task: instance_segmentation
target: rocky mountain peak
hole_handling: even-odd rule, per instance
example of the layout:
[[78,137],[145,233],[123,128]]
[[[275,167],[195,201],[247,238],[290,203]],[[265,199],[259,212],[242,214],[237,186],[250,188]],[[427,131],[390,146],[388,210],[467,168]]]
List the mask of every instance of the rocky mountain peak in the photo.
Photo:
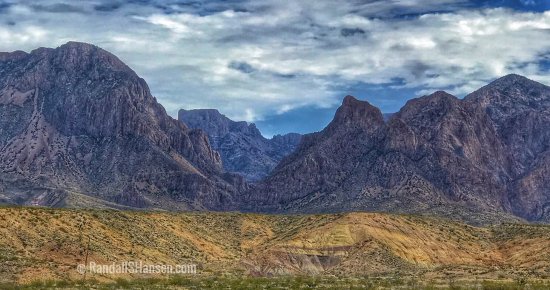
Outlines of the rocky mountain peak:
[[282,158],[293,152],[301,139],[301,135],[297,134],[289,134],[282,136],[278,135],[270,139],[266,139],[257,128],[255,124],[242,121],[234,121],[222,114],[218,110],[210,109],[182,110],[178,112],[178,119],[191,128],[200,129],[206,132],[214,149],[220,152],[224,167],[227,171],[240,174],[250,180],[256,181],[266,176],[277,164]]
[[[0,177],[6,176],[21,179],[20,183],[30,190],[46,186],[57,189],[67,188],[111,202],[138,207],[218,208],[227,206],[233,201],[230,192],[236,190],[233,186],[242,180],[223,173],[220,155],[211,148],[207,137],[201,130],[190,130],[181,123],[171,118],[151,94],[146,82],[114,55],[96,46],[83,43],[71,42],[56,48],[39,48],[28,54],[20,52],[0,54],[6,61],[0,61],[0,172]],[[41,176],[45,181],[37,182],[35,176]],[[20,197],[23,201],[35,197]]]
[[493,82],[462,100],[442,91],[411,100],[383,126],[373,131],[368,130],[372,124],[382,124],[382,118],[377,116],[375,108],[350,96],[345,98],[332,123],[323,131],[305,136],[296,153],[283,161],[268,178],[256,185],[260,192],[265,192],[268,196],[257,202],[255,196],[249,195],[259,206],[276,207],[280,210],[294,211],[298,208],[309,211],[345,210],[388,210],[401,212],[414,211],[425,212],[440,207],[436,212],[464,212],[459,215],[470,216],[470,212],[497,212],[501,214],[512,214],[531,220],[549,220],[549,149],[550,131],[548,126],[550,106],[546,100],[550,95],[550,88],[517,75],[509,75]]
[[211,137],[220,137],[231,132],[239,132],[245,134],[252,135],[259,138],[264,138],[254,124],[250,124],[244,121],[236,122],[230,119],[215,109],[203,109],[187,110],[181,109],[178,113],[178,119],[189,127],[203,130]]
[[550,109],[550,87],[516,74],[510,74],[494,81],[472,93],[464,98],[466,101],[477,106],[485,109],[492,119],[496,122],[496,126],[500,127],[510,120],[515,119],[520,115],[532,112],[540,112]]
[[458,105],[459,101],[456,97],[444,91],[438,91],[429,95],[409,100],[401,110],[395,115],[398,117],[406,121],[423,121],[418,118],[420,116],[424,116],[430,120],[433,120],[444,115]]
[[167,120],[164,108],[158,104],[151,94],[146,82],[114,55],[94,45],[76,42],[70,42],[57,48],[39,48],[34,50],[27,56],[3,63],[2,69],[7,72],[17,73],[24,76],[20,79],[7,78],[4,86],[15,87],[24,92],[33,90],[38,91],[36,102],[39,106],[40,112],[48,123],[56,125],[58,131],[66,135],[76,134],[96,136],[96,137],[133,135],[137,133],[146,135],[156,142],[168,146],[169,138],[156,130],[160,127],[165,128],[182,125]]
[[338,109],[333,120],[327,128],[330,130],[336,129],[338,127],[346,127],[351,128],[358,127],[371,129],[375,129],[384,124],[384,119],[380,110],[372,105],[368,102],[359,100],[352,96],[348,95],[344,99],[341,106]]
[[427,98],[431,99],[442,100],[456,100],[457,98],[453,95],[445,91],[439,90],[441,91],[437,91],[427,96]]
[[499,87],[522,86],[538,86],[543,85],[526,77],[521,75],[515,74],[509,74],[507,75],[499,78],[492,82],[487,86],[492,87]]
[[510,74],[497,79],[485,86],[465,97],[466,100],[473,101],[481,101],[486,103],[487,101],[496,102],[504,101],[503,97],[513,102],[522,102],[539,101],[545,99],[550,99],[550,87],[520,75],[514,74]]
[[443,106],[450,105],[457,102],[458,98],[450,94],[445,91],[436,91],[434,93],[410,100],[403,108],[407,108],[407,106],[418,105],[434,105]]
[[360,102],[362,102],[353,96],[349,95],[346,96],[345,96],[342,102],[342,106],[352,106]]
[[60,64],[78,69],[84,67],[92,67],[95,65],[99,64],[115,71],[124,71],[133,73],[133,71],[117,57],[111,53],[103,49],[91,44],[79,42],[69,42],[53,50],[52,50],[60,60]]

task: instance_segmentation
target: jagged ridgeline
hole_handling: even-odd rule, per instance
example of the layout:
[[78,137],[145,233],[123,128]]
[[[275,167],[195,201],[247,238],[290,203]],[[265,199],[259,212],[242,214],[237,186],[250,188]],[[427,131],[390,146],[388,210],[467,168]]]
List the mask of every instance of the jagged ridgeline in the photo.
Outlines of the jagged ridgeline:
[[29,53],[19,52],[0,54],[0,201],[7,203],[53,206],[119,207],[126,206],[143,208],[192,209],[208,209],[223,210],[233,206],[235,193],[243,189],[242,178],[223,173],[220,155],[210,147],[207,136],[201,130],[193,130],[168,116],[163,108],[151,94],[145,81],[110,52],[89,44],[70,42],[55,49],[40,48]]
[[224,167],[227,171],[240,174],[251,181],[257,181],[267,176],[277,165],[283,158],[293,152],[298,145],[301,139],[301,135],[296,133],[291,133],[283,135],[276,135],[270,139],[265,139],[255,125],[243,121],[237,122],[231,120],[214,109],[199,109],[197,110],[179,110],[178,119],[190,127],[193,128],[201,129],[207,133],[212,147],[220,153]]
[[[175,210],[235,210],[286,213],[361,211],[381,211],[429,214],[476,222],[493,222],[520,218],[536,221],[550,221],[550,88],[517,75],[509,75],[495,81],[462,99],[441,92],[411,100],[397,113],[384,116],[377,108],[350,96],[346,97],[331,123],[321,132],[305,135],[280,136],[270,140],[263,138],[254,125],[232,121],[214,110],[182,111],[179,116],[183,123],[169,117],[151,94],[146,83],[115,56],[93,45],[72,42],[55,49],[43,48],[30,52],[0,53],[0,199],[1,203],[69,207],[153,208]],[[249,185],[244,178],[256,181]]]
[[311,212],[365,210],[398,212],[427,213],[469,220],[500,220],[508,214],[531,220],[550,221],[550,88],[519,75],[509,75],[499,79],[467,96],[462,100],[444,92],[440,92],[408,101],[404,107],[386,121],[380,111],[368,103],[349,96],[345,98],[334,119],[323,131],[305,136],[297,151],[280,163],[271,175],[249,192],[247,205],[254,205],[253,210],[268,211]]

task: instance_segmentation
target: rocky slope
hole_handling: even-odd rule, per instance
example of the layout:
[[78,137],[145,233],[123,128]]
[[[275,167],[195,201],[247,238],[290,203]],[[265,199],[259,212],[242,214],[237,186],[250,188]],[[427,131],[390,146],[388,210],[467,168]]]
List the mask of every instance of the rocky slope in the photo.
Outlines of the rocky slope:
[[199,130],[190,129],[167,115],[164,109],[151,94],[146,82],[116,57],[108,52],[89,44],[70,42],[56,49],[40,48],[29,53],[19,52],[0,54],[0,201],[4,203],[62,206],[70,199],[92,197],[96,204],[111,203],[137,207],[149,207],[195,209],[225,209],[233,204],[233,196],[243,184],[240,178],[223,173],[220,155],[210,147],[207,136]]
[[537,220],[541,219],[550,220],[550,88],[546,86],[517,75],[510,75],[482,88],[466,97],[466,101],[482,108],[486,111],[490,119],[490,124],[496,130],[496,134],[503,144],[506,150],[506,167],[507,195],[513,212],[528,219]]
[[[51,206],[232,210],[271,212],[334,212],[363,210],[431,214],[480,223],[521,219],[550,222],[550,88],[517,75],[509,75],[497,80],[461,100],[443,91],[409,101],[398,113],[384,116],[377,108],[350,96],[346,97],[331,123],[323,131],[303,136],[294,134],[265,139],[253,124],[232,121],[214,110],[181,111],[179,117],[193,129],[169,117],[150,92],[145,82],[115,56],[92,45],[72,42],[55,49],[41,48],[30,52],[0,53],[0,203]],[[242,174],[252,180],[263,179],[251,187],[238,175],[224,172],[224,165],[226,170]]]
[[494,82],[461,100],[442,91],[409,101],[404,107],[385,122],[381,112],[369,104],[349,96],[345,98],[334,119],[323,131],[305,136],[297,151],[281,162],[272,175],[248,193],[246,204],[254,205],[250,210],[299,212],[304,211],[319,212],[328,211],[369,210],[407,212],[425,212],[468,219],[481,213],[487,214],[488,219],[500,219],[502,215],[514,215],[531,220],[550,221],[549,156],[548,152],[550,131],[548,126],[550,94],[550,88],[516,75],[509,75]]
[[220,153],[223,163],[224,168],[229,172],[237,173],[242,175],[249,180],[254,181],[260,180],[269,174],[282,158],[294,151],[301,139],[301,135],[294,133],[283,135],[277,135],[270,139],[264,138],[254,124],[249,124],[246,122],[236,122],[231,120],[217,111],[212,109],[202,109],[198,110],[179,110],[178,119],[190,127],[204,130],[208,135],[213,148]]

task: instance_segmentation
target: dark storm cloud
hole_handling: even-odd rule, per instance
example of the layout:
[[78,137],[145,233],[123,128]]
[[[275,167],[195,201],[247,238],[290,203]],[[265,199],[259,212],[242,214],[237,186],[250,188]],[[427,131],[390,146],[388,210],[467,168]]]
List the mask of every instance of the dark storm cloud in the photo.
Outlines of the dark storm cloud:
[[0,1],[0,13],[3,13],[11,7],[12,5],[11,3]]
[[483,1],[471,1],[473,6],[478,7],[490,8],[493,7],[500,7],[511,8],[516,10],[525,11],[530,11],[541,12],[550,9],[550,1],[546,0],[505,0],[493,1],[485,0]]
[[245,62],[239,62],[233,61],[227,66],[230,68],[239,71],[243,73],[249,74],[255,72],[256,70],[254,67],[249,64]]
[[41,4],[37,4],[31,5],[32,9],[38,12],[60,13],[82,13],[85,11],[81,7],[67,4],[63,3],[57,3],[53,4],[47,4],[43,5]]
[[109,12],[114,11],[120,9],[123,5],[122,3],[116,2],[112,1],[114,2],[103,3],[95,5],[94,4],[94,8],[96,11],[105,12]]
[[365,31],[363,29],[357,28],[342,28],[340,32],[342,36],[347,37],[353,36],[357,34],[365,35]]
[[423,62],[419,61],[412,61],[406,65],[412,76],[413,76],[417,79],[420,79],[425,77],[428,76],[428,71],[433,68],[429,65]]

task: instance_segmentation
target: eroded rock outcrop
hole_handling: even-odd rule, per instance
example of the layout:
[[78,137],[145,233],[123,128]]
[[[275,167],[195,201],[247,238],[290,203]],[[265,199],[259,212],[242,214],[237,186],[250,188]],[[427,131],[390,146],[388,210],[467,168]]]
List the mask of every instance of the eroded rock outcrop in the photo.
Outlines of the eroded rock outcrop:
[[219,152],[223,161],[223,166],[227,171],[239,174],[252,181],[257,181],[268,175],[283,158],[294,151],[301,139],[301,134],[291,133],[283,135],[277,135],[270,139],[265,139],[255,125],[244,122],[236,122],[231,120],[214,109],[200,109],[198,110],[180,110],[178,119],[190,127],[204,130],[208,135],[213,148]]
[[272,174],[247,194],[251,210],[301,212],[368,210],[442,214],[451,217],[488,214],[514,215],[531,220],[550,220],[549,155],[550,88],[517,75],[510,75],[499,79],[461,100],[445,92],[441,92],[411,100],[399,111],[384,122],[383,114],[366,102],[346,97],[331,123],[321,132],[305,135],[297,151],[281,162]]
[[211,148],[207,137],[202,131],[190,129],[167,115],[164,109],[151,94],[146,83],[114,55],[93,45],[71,42],[55,49],[41,48],[28,53],[17,52],[0,56],[0,166],[5,203],[28,203],[36,196],[49,191],[63,190],[75,196],[80,195],[91,196],[100,200],[135,207],[152,207],[182,209],[225,209],[233,206],[233,197],[244,182],[240,178],[223,173],[220,155]]

